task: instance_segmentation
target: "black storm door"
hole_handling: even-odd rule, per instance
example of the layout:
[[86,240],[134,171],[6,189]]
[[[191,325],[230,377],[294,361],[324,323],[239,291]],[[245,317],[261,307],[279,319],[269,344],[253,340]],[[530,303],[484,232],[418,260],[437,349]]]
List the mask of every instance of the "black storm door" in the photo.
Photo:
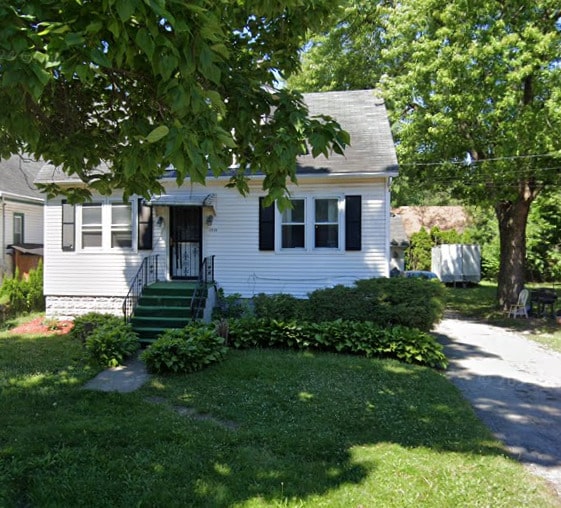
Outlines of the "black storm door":
[[179,207],[170,207],[171,226],[170,231],[170,257],[171,279],[189,279],[198,278],[201,260],[202,220],[202,207]]

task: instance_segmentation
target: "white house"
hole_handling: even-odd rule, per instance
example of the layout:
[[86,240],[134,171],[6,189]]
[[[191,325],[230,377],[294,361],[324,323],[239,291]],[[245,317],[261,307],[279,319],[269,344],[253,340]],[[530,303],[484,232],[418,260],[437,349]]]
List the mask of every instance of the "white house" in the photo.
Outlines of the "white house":
[[[351,145],[342,156],[334,154],[328,158],[306,156],[298,160],[298,185],[290,186],[293,208],[280,213],[276,207],[262,208],[262,178],[253,177],[250,195],[243,197],[236,190],[224,188],[229,176],[209,178],[205,186],[187,183],[178,188],[172,173],[161,180],[167,192],[147,200],[137,197],[124,205],[120,195],[94,198],[93,202],[72,206],[62,198],[47,200],[45,215],[45,289],[47,316],[63,318],[75,316],[90,311],[121,313],[123,300],[144,258],[157,256],[157,279],[165,281],[197,279],[203,260],[213,260],[213,279],[226,295],[237,293],[246,298],[259,293],[289,293],[302,298],[315,289],[339,284],[349,284],[358,279],[388,276],[390,263],[390,182],[397,174],[397,160],[384,104],[371,90],[306,94],[305,99],[311,114],[327,114],[335,118],[351,135]],[[37,178],[38,183],[76,184],[57,168],[46,164]]]
[[[44,163],[33,160],[25,156],[15,155],[7,159],[0,160],[0,282],[5,275],[14,275],[15,265],[14,261],[17,255],[21,256],[21,264],[20,269],[25,272],[34,267],[43,253],[43,218],[44,198],[35,186],[34,181]],[[29,261],[25,262],[24,257],[30,257]]]

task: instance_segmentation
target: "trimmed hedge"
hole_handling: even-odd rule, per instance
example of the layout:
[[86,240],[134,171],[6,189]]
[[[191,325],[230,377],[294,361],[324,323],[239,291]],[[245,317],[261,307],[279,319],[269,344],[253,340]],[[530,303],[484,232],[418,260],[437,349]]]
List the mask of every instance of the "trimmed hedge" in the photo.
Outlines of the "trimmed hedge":
[[429,332],[436,323],[443,318],[445,289],[440,282],[420,279],[399,278],[377,278],[357,281],[353,287],[338,285],[332,288],[320,289],[309,294],[309,299],[303,307],[303,320],[317,323],[342,319],[350,321],[371,322],[384,327],[400,325]]
[[261,293],[253,297],[253,307],[255,317],[281,320],[286,321],[300,318],[304,316],[307,303],[306,300],[299,299],[289,294],[282,293],[271,295]]
[[392,326],[399,325],[429,331],[442,319],[444,308],[445,287],[437,281],[399,277],[395,278],[377,278],[357,281],[353,287],[340,285],[330,288],[319,289],[309,294],[307,300],[299,299],[287,294],[278,294],[274,295],[258,294],[253,299],[254,317],[282,320],[282,321],[299,320],[318,323],[340,319],[344,320],[375,323],[381,326]]
[[229,321],[229,341],[232,346],[238,348],[275,347],[302,350],[314,349],[324,351],[363,355],[367,357],[389,357],[413,364],[419,364],[437,368],[446,368],[448,363],[441,345],[428,333],[398,325],[390,328],[384,327],[372,322],[339,320],[320,323],[289,321],[285,322],[267,318],[246,318]]

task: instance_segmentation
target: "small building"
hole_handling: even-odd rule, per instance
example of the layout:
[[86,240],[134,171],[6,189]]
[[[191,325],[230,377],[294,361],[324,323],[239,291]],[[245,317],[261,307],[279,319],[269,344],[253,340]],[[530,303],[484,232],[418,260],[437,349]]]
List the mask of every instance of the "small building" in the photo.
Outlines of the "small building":
[[[35,185],[34,181],[44,163],[25,156],[15,155],[7,159],[0,160],[0,280],[5,276],[13,276],[16,266],[16,257],[25,256],[31,256],[21,263],[20,274],[28,273],[29,269],[36,267],[42,256],[44,218],[43,220],[44,198]],[[21,247],[18,251],[13,247]]]

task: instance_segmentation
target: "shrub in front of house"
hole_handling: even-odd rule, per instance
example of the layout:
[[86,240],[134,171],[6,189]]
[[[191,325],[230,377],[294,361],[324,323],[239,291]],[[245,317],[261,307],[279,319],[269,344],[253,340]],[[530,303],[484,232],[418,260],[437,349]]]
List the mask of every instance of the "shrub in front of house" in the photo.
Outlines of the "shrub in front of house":
[[218,289],[216,305],[213,310],[213,319],[220,319],[239,318],[246,315],[250,315],[252,312],[249,301],[243,298],[241,294],[235,293],[225,296],[223,289]]
[[284,293],[269,295],[261,293],[253,297],[253,307],[255,317],[262,318],[276,319],[285,321],[290,320],[302,318],[305,305],[308,304],[306,300],[299,299],[289,294]]
[[441,346],[434,337],[423,331],[402,326],[384,327],[372,322],[339,320],[317,323],[290,321],[260,318],[246,318],[229,321],[229,339],[231,346],[238,348],[275,347],[302,350],[315,350],[362,355],[368,357],[383,357],[394,358],[407,363],[424,365],[436,368],[446,368],[448,362]]
[[220,361],[228,351],[225,338],[219,335],[215,326],[201,323],[195,323],[180,329],[170,329],[165,332],[141,354],[141,358],[145,363],[150,372],[159,374],[170,373],[185,373],[197,371],[213,363]]
[[94,312],[90,312],[74,318],[73,327],[70,333],[71,337],[78,340],[84,344],[88,336],[100,326],[105,325],[118,326],[124,322],[123,318],[120,318],[112,314]]
[[91,359],[96,363],[106,367],[115,367],[121,364],[138,350],[139,346],[138,338],[132,329],[131,324],[126,324],[123,320],[119,319],[116,323],[111,320],[107,320],[98,326],[90,333],[85,337],[85,347]]
[[440,282],[428,280],[396,277],[397,278],[376,278],[357,281],[353,287],[339,285],[331,288],[320,289],[312,292],[304,308],[304,320],[314,322],[321,322],[341,319],[353,321],[369,321],[385,327],[399,325],[429,332],[442,318],[445,305],[445,288]]

